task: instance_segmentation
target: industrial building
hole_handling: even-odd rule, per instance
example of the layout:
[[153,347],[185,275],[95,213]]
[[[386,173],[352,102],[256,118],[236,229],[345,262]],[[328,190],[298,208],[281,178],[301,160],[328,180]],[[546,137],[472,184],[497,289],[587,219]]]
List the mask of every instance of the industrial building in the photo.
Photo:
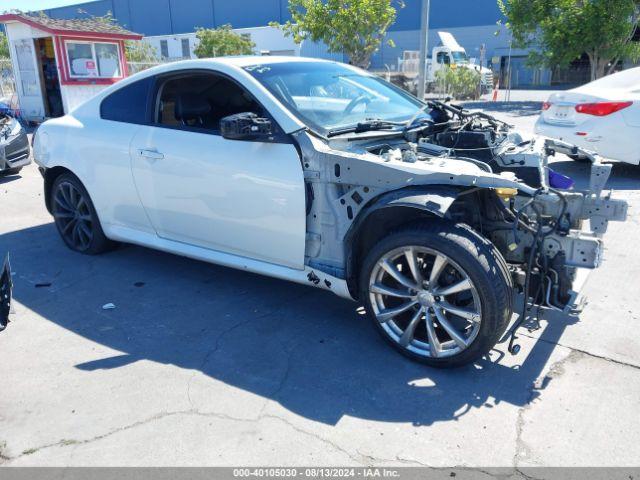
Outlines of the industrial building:
[[[212,28],[228,24],[251,37],[256,44],[257,53],[271,54],[284,53],[342,60],[342,55],[329,53],[325,46],[306,42],[299,46],[272,29],[264,28],[272,21],[283,23],[290,18],[287,0],[99,0],[77,5],[46,10],[46,14],[55,19],[81,18],[88,15],[101,16],[110,12],[122,27],[143,34],[156,48],[160,56],[168,59],[185,57],[193,51],[195,39],[194,31],[199,27]],[[431,0],[430,23],[430,45],[438,42],[437,32],[445,30],[453,34],[471,58],[480,61],[482,44],[486,49],[483,62],[504,78],[510,52],[510,36],[508,30],[497,23],[503,18],[495,0]],[[394,47],[385,43],[372,59],[371,69],[397,71],[405,52],[418,51],[420,40],[420,11],[423,0],[403,0],[404,8],[398,8],[397,20],[388,33],[388,39],[393,39]],[[548,85],[551,81],[551,72],[528,68],[525,64],[526,51],[512,50],[511,75],[513,86],[527,87]]]

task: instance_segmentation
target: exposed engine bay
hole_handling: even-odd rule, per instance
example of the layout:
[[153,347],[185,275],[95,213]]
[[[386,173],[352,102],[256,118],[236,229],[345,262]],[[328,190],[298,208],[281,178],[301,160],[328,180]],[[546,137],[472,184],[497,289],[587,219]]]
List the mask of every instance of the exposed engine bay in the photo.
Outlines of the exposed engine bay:
[[[329,202],[338,201],[348,209],[347,216],[351,221],[369,199],[382,192],[405,186],[430,185],[454,186],[456,198],[438,210],[439,196],[435,196],[433,212],[441,216],[470,226],[496,245],[508,263],[515,283],[525,294],[525,305],[518,324],[513,328],[510,349],[514,354],[519,347],[513,343],[516,330],[525,319],[532,304],[566,312],[579,308],[579,297],[576,286],[579,269],[594,269],[601,264],[603,247],[601,237],[606,232],[608,221],[624,221],[627,214],[627,203],[602,194],[612,166],[602,164],[598,155],[565,143],[543,138],[524,140],[510,125],[482,112],[475,112],[442,102],[428,102],[427,117],[402,129],[390,124],[369,124],[353,131],[363,134],[327,140],[329,164],[336,164],[328,179]],[[550,169],[548,159],[557,153],[585,156],[592,161],[589,190],[576,191],[573,179]],[[347,152],[358,155],[360,160],[372,160],[373,155],[393,170],[385,172],[372,165],[365,169],[362,164],[348,162]],[[319,197],[315,182],[321,181],[308,175],[313,197]],[[328,262],[310,258],[309,264],[321,269]],[[323,210],[317,201],[309,213],[317,217]],[[310,257],[323,257],[321,246]],[[323,146],[314,141],[316,155]],[[589,221],[590,230],[583,229],[585,220]],[[313,168],[315,162],[307,162],[307,169]]]

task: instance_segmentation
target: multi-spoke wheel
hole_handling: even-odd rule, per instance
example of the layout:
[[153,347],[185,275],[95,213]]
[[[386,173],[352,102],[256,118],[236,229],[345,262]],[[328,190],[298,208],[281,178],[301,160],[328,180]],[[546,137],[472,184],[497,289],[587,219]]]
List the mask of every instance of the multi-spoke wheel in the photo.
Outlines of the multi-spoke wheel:
[[52,187],[50,205],[57,229],[67,246],[78,252],[90,254],[96,254],[106,250],[112,246],[111,242],[105,237],[89,195],[83,185],[74,175],[64,174],[57,178]]
[[506,327],[511,314],[511,282],[504,260],[490,243],[466,227],[435,220],[428,225],[406,229],[386,237],[369,254],[363,264],[361,279],[361,299],[365,302],[369,315],[387,340],[405,355],[435,366],[457,366],[474,360],[488,352],[494,345]]

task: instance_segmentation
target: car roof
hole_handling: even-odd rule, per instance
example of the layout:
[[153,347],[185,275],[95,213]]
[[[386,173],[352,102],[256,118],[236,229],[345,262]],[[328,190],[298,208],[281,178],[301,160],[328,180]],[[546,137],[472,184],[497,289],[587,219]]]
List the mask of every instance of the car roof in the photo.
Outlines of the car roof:
[[[227,65],[239,67],[243,67],[258,64],[264,65],[295,62],[318,63],[336,63],[331,61],[322,59],[294,56],[273,56],[248,55],[244,56],[235,56],[217,57],[193,60],[187,60],[183,62],[197,62],[205,64]],[[179,66],[183,61],[173,63],[173,65]]]

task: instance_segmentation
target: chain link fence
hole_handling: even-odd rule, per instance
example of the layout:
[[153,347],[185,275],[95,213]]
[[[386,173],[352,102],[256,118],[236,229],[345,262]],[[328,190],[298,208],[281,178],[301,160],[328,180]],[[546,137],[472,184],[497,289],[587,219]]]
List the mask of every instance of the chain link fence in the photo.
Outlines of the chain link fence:
[[7,58],[0,58],[0,99],[4,99],[11,98],[16,92],[15,79],[11,59]]

